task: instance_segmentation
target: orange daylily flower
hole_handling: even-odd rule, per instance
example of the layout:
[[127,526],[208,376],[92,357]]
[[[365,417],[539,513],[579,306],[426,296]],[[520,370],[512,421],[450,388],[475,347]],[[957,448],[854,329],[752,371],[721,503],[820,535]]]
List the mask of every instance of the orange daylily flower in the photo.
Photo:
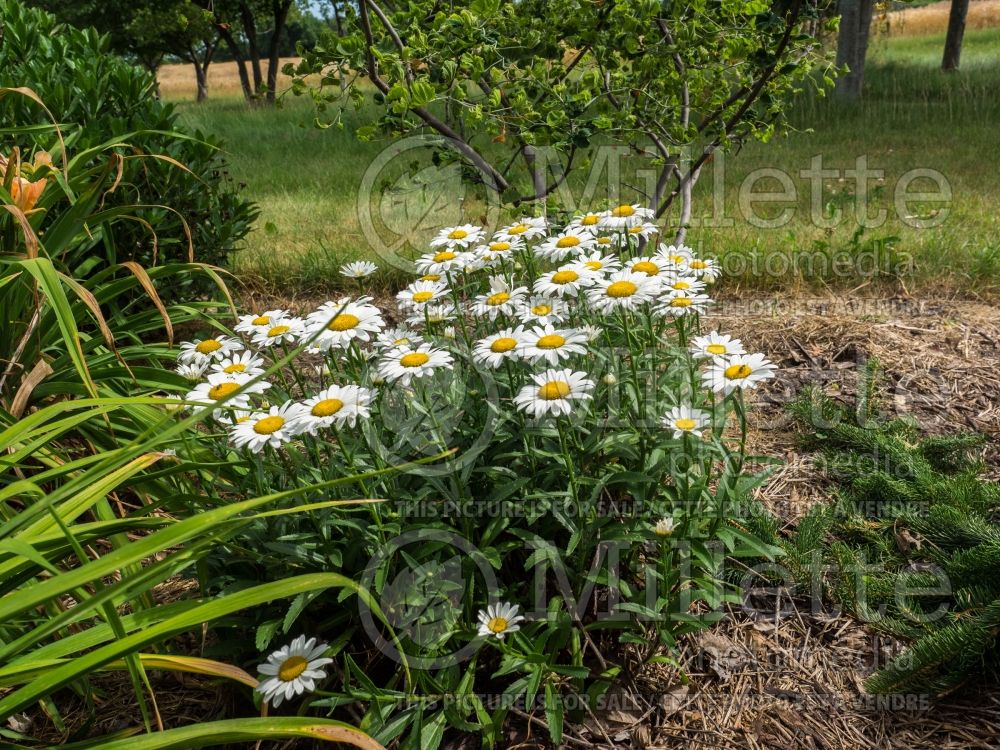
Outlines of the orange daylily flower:
[[[0,182],[6,182],[8,169],[15,169],[10,188],[10,193],[17,208],[26,214],[32,212],[43,192],[47,183],[48,177],[47,173],[52,164],[51,156],[46,151],[40,151],[35,154],[33,161],[30,165],[20,163],[15,150],[9,159],[0,155]],[[42,173],[41,178],[33,181],[27,177]]]

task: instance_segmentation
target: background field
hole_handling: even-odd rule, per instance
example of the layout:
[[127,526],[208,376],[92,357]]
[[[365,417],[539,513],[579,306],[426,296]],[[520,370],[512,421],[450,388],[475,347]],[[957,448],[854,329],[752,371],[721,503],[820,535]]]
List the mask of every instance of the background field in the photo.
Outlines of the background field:
[[[973,3],[959,74],[943,74],[939,69],[943,40],[941,3],[889,15],[888,32],[873,39],[864,101],[853,106],[805,92],[791,114],[798,132],[766,144],[752,144],[726,159],[722,202],[733,226],[693,226],[687,242],[726,259],[730,287],[766,290],[836,287],[849,290],[871,281],[870,275],[835,272],[831,259],[868,253],[893,277],[901,275],[905,289],[927,288],[938,294],[994,295],[1000,288],[1000,234],[995,203],[1000,181],[995,165],[1000,106],[1000,27],[976,28],[1000,22],[1000,1]],[[364,171],[387,143],[358,143],[352,132],[368,113],[345,112],[343,128],[317,129],[312,104],[305,98],[286,96],[280,109],[251,108],[243,103],[232,64],[216,64],[211,71],[211,100],[200,105],[193,102],[193,81],[186,66],[167,66],[160,77],[163,95],[178,102],[191,125],[226,137],[234,175],[261,206],[262,217],[244,252],[234,261],[239,276],[270,291],[320,291],[342,283],[335,270],[342,261],[372,254],[357,217],[357,192]],[[834,229],[817,228],[810,219],[810,182],[798,174],[821,154],[824,168],[849,169],[861,155],[867,157],[868,169],[884,170],[884,179],[872,181],[871,214],[884,207],[889,213],[884,225],[861,228],[854,213],[854,180],[833,178],[824,182],[820,203],[827,214],[841,209],[844,220]],[[915,168],[938,170],[954,192],[949,215],[940,226],[924,229],[908,227],[893,209],[893,191],[901,175]],[[794,209],[793,219],[779,228],[760,228],[740,218],[739,192],[748,174],[762,168],[776,168],[792,176],[799,200],[768,205],[757,214],[771,217],[786,206]],[[707,174],[698,185],[695,217],[713,213],[713,175]],[[936,206],[910,203],[910,216],[931,217]],[[776,180],[763,179],[755,190],[777,190]],[[925,189],[930,184],[916,182],[910,190]]]

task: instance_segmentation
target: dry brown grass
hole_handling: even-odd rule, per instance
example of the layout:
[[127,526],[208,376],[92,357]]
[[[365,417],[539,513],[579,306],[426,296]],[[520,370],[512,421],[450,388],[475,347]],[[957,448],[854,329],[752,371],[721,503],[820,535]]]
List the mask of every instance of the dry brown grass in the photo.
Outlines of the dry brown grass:
[[[888,13],[889,32],[893,35],[906,36],[916,36],[936,34],[945,34],[947,27],[951,2],[944,1],[922,6]],[[1000,26],[1000,0],[971,0],[967,18],[966,29],[980,29]]]
[[[185,64],[162,65],[158,74],[160,89],[164,98],[175,101],[194,100],[196,96],[196,82],[193,66]],[[242,93],[236,62],[216,62],[209,67],[209,97],[241,97]],[[290,79],[280,73],[280,67],[289,62],[298,62],[299,58],[281,58],[279,66],[278,87],[279,92],[289,85]],[[262,62],[262,74],[266,80],[268,68],[267,62]]]

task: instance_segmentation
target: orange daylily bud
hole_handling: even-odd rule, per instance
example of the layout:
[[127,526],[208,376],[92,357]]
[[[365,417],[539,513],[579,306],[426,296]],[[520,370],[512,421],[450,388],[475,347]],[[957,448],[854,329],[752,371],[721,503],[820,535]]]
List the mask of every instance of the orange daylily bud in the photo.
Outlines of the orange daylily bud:
[[32,210],[44,191],[47,180],[44,178],[35,182],[31,182],[21,177],[15,177],[11,186],[11,194],[14,200],[15,205],[24,213],[28,213]]

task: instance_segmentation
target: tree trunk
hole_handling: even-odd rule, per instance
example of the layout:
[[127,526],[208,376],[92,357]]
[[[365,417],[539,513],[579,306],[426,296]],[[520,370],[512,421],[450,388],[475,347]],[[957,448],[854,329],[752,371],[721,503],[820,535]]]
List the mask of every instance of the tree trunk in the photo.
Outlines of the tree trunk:
[[192,62],[195,71],[197,91],[196,96],[196,101],[200,103],[204,101],[208,98],[208,93],[207,72],[206,68],[196,57]]
[[838,66],[847,65],[849,72],[837,78],[835,92],[841,98],[854,100],[860,98],[863,88],[865,63],[873,12],[874,0],[839,0],[840,22],[836,61]]
[[942,65],[943,71],[955,71],[959,69],[961,52],[969,4],[969,0],[952,0]]
[[254,90],[254,96],[259,97],[263,91],[263,77],[261,72],[260,55],[258,44],[256,22],[252,11],[246,3],[240,3],[240,10],[241,19],[247,41],[248,56],[253,76]]
[[245,99],[249,102],[253,100],[254,95],[251,86],[245,58],[242,50],[229,29],[228,25],[218,24],[220,36],[227,46],[235,61]]
[[277,80],[279,64],[280,41],[291,5],[292,0],[272,0],[273,26],[269,47],[266,100],[268,104],[274,104],[276,98]]
[[339,3],[335,0],[331,0],[332,9],[338,37],[343,37],[344,35],[343,22],[340,13]]

